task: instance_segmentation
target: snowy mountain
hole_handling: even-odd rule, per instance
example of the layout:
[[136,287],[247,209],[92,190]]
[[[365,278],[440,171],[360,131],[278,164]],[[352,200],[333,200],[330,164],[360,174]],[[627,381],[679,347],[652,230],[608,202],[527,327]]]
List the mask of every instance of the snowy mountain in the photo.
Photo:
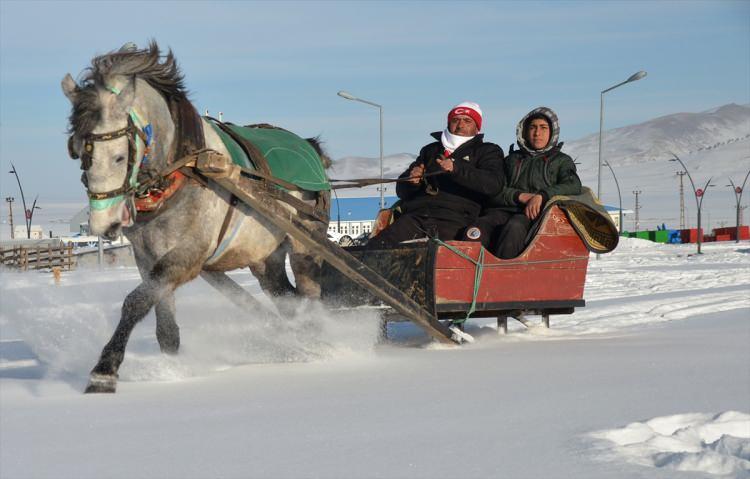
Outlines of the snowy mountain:
[[[603,156],[614,166],[670,159],[673,153],[680,156],[713,150],[729,144],[750,139],[750,105],[728,104],[708,111],[697,113],[677,113],[657,118],[641,123],[607,131],[603,135]],[[598,132],[577,140],[566,143],[566,151],[581,161],[593,159],[595,164],[598,158]]]

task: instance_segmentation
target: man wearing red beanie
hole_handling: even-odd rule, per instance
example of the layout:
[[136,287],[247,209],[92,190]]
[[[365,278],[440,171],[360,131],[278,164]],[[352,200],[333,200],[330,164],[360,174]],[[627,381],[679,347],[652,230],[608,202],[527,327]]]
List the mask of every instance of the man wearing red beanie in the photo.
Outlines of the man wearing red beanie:
[[444,131],[431,134],[437,141],[423,147],[418,157],[400,177],[408,180],[397,183],[396,193],[401,200],[401,214],[394,223],[368,242],[368,247],[374,249],[394,246],[400,242],[428,236],[435,237],[445,241],[462,238],[465,229],[475,223],[484,202],[489,198],[499,193],[503,185],[502,150],[497,144],[483,142],[482,125],[482,112],[478,104],[471,102],[463,102],[450,110],[447,119],[447,126]]

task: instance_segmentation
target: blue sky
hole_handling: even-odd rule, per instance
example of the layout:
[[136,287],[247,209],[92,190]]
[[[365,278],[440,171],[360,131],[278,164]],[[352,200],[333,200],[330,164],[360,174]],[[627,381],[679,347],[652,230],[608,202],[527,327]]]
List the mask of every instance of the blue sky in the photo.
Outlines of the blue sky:
[[17,165],[27,196],[40,195],[40,202],[85,200],[76,163],[66,158],[65,133],[69,104],[59,88],[60,81],[67,71],[77,76],[94,55],[115,49],[129,40],[144,46],[152,37],[164,48],[172,48],[182,68],[195,105],[236,123],[267,122],[283,126],[304,136],[321,135],[331,156],[378,156],[378,110],[335,96],[340,89],[384,105],[386,155],[416,151],[431,139],[426,134],[444,127],[445,115],[452,105],[464,100],[478,101],[485,112],[485,135],[505,148],[513,141],[516,121],[531,108],[545,104],[559,112],[563,141],[598,131],[599,92],[644,69],[649,77],[607,94],[607,129],[682,111],[700,111],[731,102],[750,104],[750,2],[629,1],[481,2],[139,2],[0,1],[0,196],[17,195],[17,186],[8,171],[10,160]]

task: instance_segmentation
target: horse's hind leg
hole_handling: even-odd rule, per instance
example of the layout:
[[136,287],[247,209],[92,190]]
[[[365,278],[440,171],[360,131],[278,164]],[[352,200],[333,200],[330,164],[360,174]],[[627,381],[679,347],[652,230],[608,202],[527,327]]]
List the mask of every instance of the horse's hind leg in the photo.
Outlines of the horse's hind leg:
[[288,297],[294,295],[295,291],[287,276],[285,263],[287,251],[286,245],[282,242],[277,249],[262,262],[258,264],[252,264],[249,266],[253,274],[258,280],[261,288],[275,298],[280,297]]
[[264,292],[269,295],[279,311],[283,315],[289,315],[294,313],[294,307],[292,303],[289,299],[293,297],[295,293],[295,288],[290,282],[286,272],[286,260],[287,248],[284,242],[278,248],[261,263],[253,264],[249,265],[250,270],[257,279]]
[[180,341],[179,328],[175,320],[175,304],[174,293],[171,292],[164,295],[161,300],[157,303],[155,308],[156,318],[156,335],[161,351],[167,354],[175,354],[179,351]]
[[307,298],[316,299],[320,298],[321,290],[320,281],[322,266],[322,259],[316,257],[305,247],[294,239],[290,239],[292,247],[292,251],[290,255],[290,262],[295,280],[297,293]]

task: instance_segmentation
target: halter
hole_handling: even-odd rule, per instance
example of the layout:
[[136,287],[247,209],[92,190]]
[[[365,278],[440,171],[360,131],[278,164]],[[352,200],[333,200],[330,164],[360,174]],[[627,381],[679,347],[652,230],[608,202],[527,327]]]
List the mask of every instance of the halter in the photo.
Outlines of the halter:
[[[144,123],[134,109],[130,108],[128,112],[127,126],[116,131],[97,134],[89,134],[83,138],[84,143],[83,152],[80,156],[82,164],[81,168],[86,171],[92,166],[92,162],[95,143],[114,140],[121,137],[126,136],[128,140],[128,157],[127,172],[123,184],[119,188],[104,192],[92,192],[86,183],[87,193],[91,208],[95,210],[104,210],[124,200],[126,195],[136,192],[139,186],[137,179],[140,167],[148,158],[148,152],[152,137],[151,125]],[[68,143],[69,154],[72,159],[78,159],[79,157],[72,148],[72,135]],[[143,154],[138,162],[135,161],[139,154],[141,143],[144,145]],[[115,87],[107,87],[115,95],[120,95],[120,90]]]

